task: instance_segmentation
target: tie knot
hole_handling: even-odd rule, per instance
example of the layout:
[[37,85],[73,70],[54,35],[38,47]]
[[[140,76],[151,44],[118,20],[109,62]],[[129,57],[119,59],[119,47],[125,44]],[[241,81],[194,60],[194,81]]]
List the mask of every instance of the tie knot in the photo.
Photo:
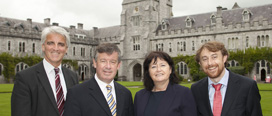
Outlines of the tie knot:
[[215,89],[216,91],[220,91],[220,87],[221,89],[222,84],[218,84],[216,85],[212,84],[212,85]]
[[58,74],[59,72],[59,68],[54,68],[55,72],[55,74]]
[[111,90],[112,88],[112,86],[108,85],[106,86],[107,90]]

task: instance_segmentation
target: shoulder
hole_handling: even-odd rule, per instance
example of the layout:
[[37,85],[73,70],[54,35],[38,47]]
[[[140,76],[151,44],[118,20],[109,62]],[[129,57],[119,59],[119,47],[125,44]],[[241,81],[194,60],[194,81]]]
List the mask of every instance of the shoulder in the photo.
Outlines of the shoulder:
[[90,84],[91,79],[86,81],[85,81],[80,84],[77,84],[70,88],[69,90],[71,91],[75,91],[75,92],[83,90],[88,89],[88,88],[91,83]]
[[248,77],[237,74],[230,71],[229,78],[230,78],[229,81],[234,81],[235,82],[236,81],[242,84],[248,85],[257,84],[255,83],[257,82],[252,79]]
[[127,93],[131,93],[130,90],[129,90],[125,87],[117,82],[114,81],[114,85],[116,89],[123,91]]
[[206,77],[192,84],[191,88],[195,88],[202,87],[202,85],[207,84],[208,80],[208,77]]
[[170,86],[171,87],[172,86],[173,90],[179,94],[183,94],[186,93],[191,92],[189,88],[178,84],[174,84]]

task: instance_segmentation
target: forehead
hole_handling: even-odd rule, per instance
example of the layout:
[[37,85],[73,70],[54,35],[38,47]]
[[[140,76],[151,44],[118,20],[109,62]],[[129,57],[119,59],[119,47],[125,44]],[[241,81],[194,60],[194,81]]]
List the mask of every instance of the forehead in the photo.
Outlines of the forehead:
[[56,33],[51,33],[46,36],[46,40],[44,41],[60,41],[65,42],[65,37],[63,35]]
[[114,60],[118,60],[118,53],[116,52],[111,53],[113,54],[102,53],[98,53],[98,59],[103,59]]
[[206,48],[204,48],[200,54],[200,57],[210,56],[215,55],[222,55],[221,51],[219,50],[215,52],[211,51]]
[[155,62],[155,58],[153,58],[150,64],[150,65],[158,63],[158,62],[163,63],[167,63],[163,58],[157,57],[156,61]]

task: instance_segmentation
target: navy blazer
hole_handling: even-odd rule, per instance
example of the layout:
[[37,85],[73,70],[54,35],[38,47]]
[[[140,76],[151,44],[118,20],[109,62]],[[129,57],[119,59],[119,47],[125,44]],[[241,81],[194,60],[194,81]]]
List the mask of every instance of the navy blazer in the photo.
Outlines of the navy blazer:
[[[17,73],[15,77],[16,77],[12,94],[11,99],[11,115],[14,116],[59,116],[59,112],[58,110],[56,101],[50,84],[42,62],[39,63],[31,67]],[[76,73],[62,66],[62,70],[66,85],[67,89],[77,84],[78,84],[78,77]]]
[[[169,84],[164,95],[161,100],[160,104],[158,107],[157,113],[156,116],[196,116],[197,114],[195,103],[193,96],[190,90],[186,87],[176,84]],[[148,102],[151,91],[147,91],[146,89],[143,89],[136,93],[134,101],[134,108],[135,116],[143,116],[145,111],[145,108]]]
[[[262,116],[262,112],[260,102],[261,98],[257,85],[255,81],[249,78],[233,73],[229,70],[229,78],[226,92],[222,110],[221,116]],[[208,77],[206,77],[191,86],[191,89],[193,93],[197,106],[198,116],[213,116],[213,115],[210,104],[208,90]]]
[[[94,77],[91,79],[80,84],[75,86],[68,90],[67,97],[65,104],[64,116],[112,116],[110,109],[106,100],[99,86]],[[132,116],[134,115],[133,108],[133,102],[131,93],[128,89],[116,82],[114,82],[115,89],[117,102],[117,116]]]

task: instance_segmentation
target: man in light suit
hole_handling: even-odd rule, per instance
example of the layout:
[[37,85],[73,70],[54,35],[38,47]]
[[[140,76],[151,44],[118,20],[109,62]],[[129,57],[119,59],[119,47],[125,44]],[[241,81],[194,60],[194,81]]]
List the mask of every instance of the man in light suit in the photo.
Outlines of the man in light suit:
[[[212,42],[208,42],[201,46],[196,55],[196,61],[199,63],[203,70],[208,76],[193,84],[191,87],[197,106],[198,116],[262,116],[262,112],[260,103],[261,97],[257,85],[255,81],[247,77],[242,76],[234,73],[225,68],[225,63],[228,57],[228,53],[226,49],[222,43],[214,41],[210,41]],[[214,88],[218,88],[217,90]]]
[[[77,74],[66,68],[61,65],[62,60],[68,49],[70,42],[69,33],[64,29],[60,27],[53,26],[51,27],[46,27],[42,32],[41,40],[44,57],[43,61],[29,68],[24,70],[17,73],[11,98],[11,115],[14,116],[62,116],[63,108],[65,101],[67,89],[78,83],[78,78]],[[61,102],[57,103],[57,102],[60,97]],[[55,73],[55,69],[59,71]]]
[[[96,69],[96,73],[94,77],[87,81],[83,83],[73,87],[68,90],[67,101],[65,105],[65,109],[64,116],[133,116],[133,104],[131,92],[128,89],[114,81],[114,78],[120,66],[121,60],[121,53],[119,49],[115,44],[109,43],[105,43],[99,45],[96,49],[95,59],[93,59],[93,65]],[[112,89],[108,89],[107,86],[111,86]]]

